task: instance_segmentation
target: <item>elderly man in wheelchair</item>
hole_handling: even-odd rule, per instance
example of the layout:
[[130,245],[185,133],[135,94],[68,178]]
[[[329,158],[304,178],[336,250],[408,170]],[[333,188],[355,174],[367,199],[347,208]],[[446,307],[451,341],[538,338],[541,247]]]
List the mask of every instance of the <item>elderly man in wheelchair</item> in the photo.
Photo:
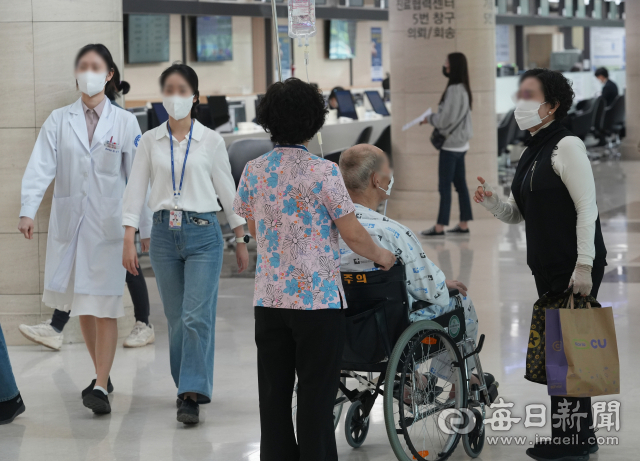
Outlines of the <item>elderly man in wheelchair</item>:
[[[370,411],[378,395],[383,395],[385,424],[392,449],[399,460],[444,460],[452,454],[461,438],[466,452],[471,457],[478,457],[484,445],[484,409],[496,399],[498,384],[490,374],[482,372],[479,355],[484,339],[484,334],[476,347],[478,321],[474,307],[462,283],[446,280],[441,270],[425,256],[419,241],[409,229],[375,211],[390,194],[393,181],[388,158],[381,150],[369,145],[358,145],[344,152],[340,159],[340,168],[348,190],[356,207],[356,216],[379,245],[392,251],[398,256],[398,264],[387,272],[379,271],[372,262],[354,253],[341,241],[341,275],[347,301],[347,337],[343,359],[342,381],[333,416],[337,424],[342,404],[352,401],[345,419],[345,437],[352,447],[361,447],[368,432]],[[355,379],[356,389],[349,389],[347,385]]]

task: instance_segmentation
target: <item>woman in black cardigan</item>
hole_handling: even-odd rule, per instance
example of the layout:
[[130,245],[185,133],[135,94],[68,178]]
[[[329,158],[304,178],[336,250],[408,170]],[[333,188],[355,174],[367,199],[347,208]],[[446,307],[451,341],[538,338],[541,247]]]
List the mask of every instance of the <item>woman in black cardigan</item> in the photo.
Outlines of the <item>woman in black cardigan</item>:
[[[596,201],[595,183],[584,143],[560,124],[572,104],[574,94],[570,83],[561,73],[544,69],[531,69],[521,77],[515,116],[520,128],[531,133],[516,170],[508,201],[502,201],[491,187],[482,179],[473,199],[482,205],[503,222],[514,224],[525,221],[527,245],[527,262],[534,276],[538,294],[562,293],[571,285],[575,294],[597,296],[604,272],[606,252],[601,230]],[[552,428],[552,439],[559,440],[573,435],[578,442],[570,445],[554,444],[537,444],[526,451],[528,455],[537,460],[586,461],[598,448],[592,427],[591,398],[551,397],[552,415],[557,414],[565,398],[571,412],[579,405],[579,412],[588,414],[581,422],[581,427]]]

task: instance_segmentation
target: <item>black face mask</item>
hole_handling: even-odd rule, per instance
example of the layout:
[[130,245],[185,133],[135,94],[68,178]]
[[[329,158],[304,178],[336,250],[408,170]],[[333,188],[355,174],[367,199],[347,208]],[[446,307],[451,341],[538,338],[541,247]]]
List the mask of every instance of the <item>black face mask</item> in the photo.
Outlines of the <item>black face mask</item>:
[[449,78],[450,74],[447,70],[445,65],[444,67],[443,65],[442,70],[442,72],[445,77],[448,78]]

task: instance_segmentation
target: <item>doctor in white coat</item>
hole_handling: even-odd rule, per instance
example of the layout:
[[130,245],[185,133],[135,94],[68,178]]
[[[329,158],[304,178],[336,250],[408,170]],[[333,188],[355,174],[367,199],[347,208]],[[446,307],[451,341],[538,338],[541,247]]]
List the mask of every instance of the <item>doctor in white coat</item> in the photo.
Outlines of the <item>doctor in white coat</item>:
[[[83,335],[94,364],[96,375],[95,386],[89,386],[83,393],[83,405],[100,414],[111,412],[107,393],[113,390],[109,377],[117,344],[117,318],[124,316],[122,299],[125,282],[125,270],[121,265],[124,231],[121,224],[123,194],[141,133],[136,119],[132,114],[113,105],[105,95],[105,85],[115,85],[111,80],[116,66],[108,49],[99,43],[82,47],[76,58],[75,76],[82,95],[75,103],[53,111],[41,128],[23,179],[19,230],[30,240],[33,234],[34,218],[46,190],[54,178],[55,183],[47,242],[43,302],[50,307],[71,312],[71,316],[79,316]],[[148,247],[150,227],[150,216],[139,225],[143,246]]]

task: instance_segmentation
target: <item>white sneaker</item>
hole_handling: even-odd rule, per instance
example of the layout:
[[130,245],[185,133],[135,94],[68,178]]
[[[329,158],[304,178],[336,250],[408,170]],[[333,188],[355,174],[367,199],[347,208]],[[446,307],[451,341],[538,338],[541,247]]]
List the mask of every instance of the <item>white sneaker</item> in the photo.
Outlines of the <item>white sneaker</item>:
[[60,350],[63,342],[63,332],[58,333],[50,324],[51,320],[49,319],[39,324],[31,326],[23,324],[19,325],[19,331],[28,339],[34,342],[42,345],[54,350]]
[[142,347],[155,342],[155,336],[154,329],[153,325],[147,325],[143,322],[137,321],[132,330],[129,336],[124,340],[123,346],[129,348]]

